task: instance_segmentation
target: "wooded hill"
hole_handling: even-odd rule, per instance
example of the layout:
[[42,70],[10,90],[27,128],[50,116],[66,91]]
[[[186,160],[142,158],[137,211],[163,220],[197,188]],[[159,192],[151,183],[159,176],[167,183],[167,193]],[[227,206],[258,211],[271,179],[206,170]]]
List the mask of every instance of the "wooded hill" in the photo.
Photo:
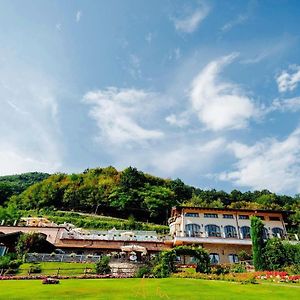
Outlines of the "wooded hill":
[[[16,188],[10,195],[0,198],[6,200],[5,204],[22,210],[37,209],[56,209],[72,211],[78,211],[101,214],[111,216],[127,218],[131,215],[138,220],[155,222],[159,224],[165,224],[171,207],[175,205],[189,205],[205,207],[230,208],[271,209],[292,210],[297,213],[290,217],[295,229],[299,221],[300,195],[294,197],[274,194],[267,190],[241,193],[238,189],[228,193],[223,191],[205,190],[186,185],[179,179],[164,179],[147,174],[130,167],[122,171],[118,171],[113,167],[102,168],[88,169],[79,174],[56,174],[52,175],[37,173],[32,173],[21,175],[16,175],[15,179]],[[7,191],[0,184],[0,195],[7,195]],[[9,182],[8,178],[4,180],[0,176],[0,182]],[[20,180],[20,190],[17,189],[17,180]],[[34,183],[24,190],[25,186],[31,182]]]

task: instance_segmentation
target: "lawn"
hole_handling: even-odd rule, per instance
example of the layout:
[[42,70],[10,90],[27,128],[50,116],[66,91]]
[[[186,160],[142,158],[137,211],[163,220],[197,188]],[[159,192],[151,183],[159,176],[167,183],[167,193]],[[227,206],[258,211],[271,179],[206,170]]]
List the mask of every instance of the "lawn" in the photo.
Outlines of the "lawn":
[[239,283],[193,279],[184,279],[168,278],[166,279],[89,279],[81,280],[77,279],[61,280],[60,285],[42,285],[41,280],[35,280],[19,281],[15,280],[7,281],[0,281],[0,299],[73,299],[107,299],[111,300],[118,299],[147,299],[151,300],[160,299],[215,300],[238,299],[246,300],[251,299],[262,299],[266,300],[287,299],[291,300],[295,299],[299,299],[300,291],[299,285],[289,285],[283,284],[279,286],[271,284],[243,285]]
[[[87,269],[88,270],[95,271],[95,263],[74,263],[54,262],[43,262],[38,264],[41,266],[42,273],[41,271],[40,275],[57,275],[58,270],[59,268],[59,275],[79,275],[84,274],[86,267]],[[30,263],[25,263],[20,266],[19,271],[17,275],[27,275],[29,269],[32,264]]]

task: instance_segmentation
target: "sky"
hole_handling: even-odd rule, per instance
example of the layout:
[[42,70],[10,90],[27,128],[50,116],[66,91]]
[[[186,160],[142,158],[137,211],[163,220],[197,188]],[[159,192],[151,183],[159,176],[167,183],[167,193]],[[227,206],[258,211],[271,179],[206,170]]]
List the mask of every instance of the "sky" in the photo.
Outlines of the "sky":
[[132,166],[151,174],[167,178],[181,178],[185,183],[205,189],[269,190],[276,193],[293,195],[300,192],[300,8],[298,0],[231,1],[197,0],[123,0],[97,1],[55,0],[49,1],[27,0],[0,0],[0,175],[37,171],[53,173],[58,172],[81,172],[87,168],[114,166],[120,170]]

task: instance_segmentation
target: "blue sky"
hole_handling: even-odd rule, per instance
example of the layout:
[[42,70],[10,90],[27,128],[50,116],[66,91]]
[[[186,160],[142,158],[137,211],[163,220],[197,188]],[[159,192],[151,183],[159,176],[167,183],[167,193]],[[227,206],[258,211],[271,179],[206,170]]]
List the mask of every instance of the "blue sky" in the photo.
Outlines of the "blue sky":
[[300,192],[300,30],[299,26],[300,6],[297,0],[235,1],[118,0],[103,1],[31,1],[2,0],[0,7],[0,175],[32,171],[57,172],[79,172],[87,168],[112,165],[121,170],[130,165],[159,176],[182,179],[187,183],[203,188],[254,190],[266,188],[278,193],[296,194]]

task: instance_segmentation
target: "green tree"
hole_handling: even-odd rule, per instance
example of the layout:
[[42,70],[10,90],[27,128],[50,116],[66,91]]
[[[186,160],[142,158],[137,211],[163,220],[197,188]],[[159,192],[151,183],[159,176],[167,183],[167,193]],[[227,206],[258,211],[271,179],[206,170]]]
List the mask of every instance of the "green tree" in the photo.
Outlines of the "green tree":
[[253,261],[255,269],[256,270],[263,270],[264,268],[264,246],[263,233],[264,227],[263,223],[259,217],[254,216],[252,217],[251,218],[251,237],[252,241]]
[[110,259],[108,256],[102,256],[98,262],[96,264],[96,273],[99,274],[109,274],[111,273],[111,269],[109,265]]

